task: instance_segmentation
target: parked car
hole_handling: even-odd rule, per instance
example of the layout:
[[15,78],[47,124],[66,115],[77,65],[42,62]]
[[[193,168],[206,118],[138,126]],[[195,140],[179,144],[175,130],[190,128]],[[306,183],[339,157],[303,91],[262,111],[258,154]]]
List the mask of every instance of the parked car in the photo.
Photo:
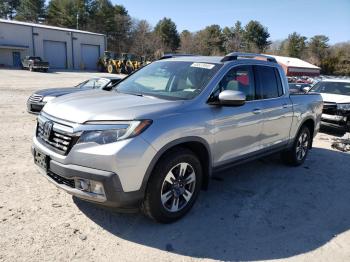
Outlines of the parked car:
[[107,77],[99,78],[95,77],[97,78],[92,78],[81,83],[73,87],[69,88],[65,87],[66,88],[55,88],[45,89],[37,91],[30,96],[27,101],[27,110],[29,113],[38,114],[42,109],[47,102],[57,97],[68,94],[95,89],[99,89],[109,91],[122,79],[119,77]]
[[39,57],[31,56],[27,56],[21,61],[22,65],[22,68],[25,69],[29,69],[29,71],[33,71],[37,70],[47,72],[49,68],[49,63],[47,62],[41,61],[43,60]]
[[312,86],[311,84],[299,83],[289,83],[289,87],[290,93],[304,93],[308,92],[311,88]]
[[[140,208],[151,218],[159,222],[168,223],[177,220],[190,210],[202,188],[206,188],[212,172],[231,167],[236,164],[272,153],[281,152],[284,160],[291,165],[302,165],[312,145],[313,138],[318,132],[323,102],[319,93],[290,95],[285,74],[274,58],[262,55],[233,53],[223,57],[185,56],[160,60],[148,65],[121,81],[113,93],[90,91],[63,96],[48,102],[38,118],[36,134],[33,139],[32,151],[36,165],[45,177],[58,187],[79,198],[102,205],[117,208]],[[253,59],[258,56],[268,60]]]
[[322,115],[321,124],[325,126],[331,127],[343,132],[350,131],[350,79],[326,79],[321,81],[314,85],[310,92],[318,92],[322,95],[324,102],[323,114]]

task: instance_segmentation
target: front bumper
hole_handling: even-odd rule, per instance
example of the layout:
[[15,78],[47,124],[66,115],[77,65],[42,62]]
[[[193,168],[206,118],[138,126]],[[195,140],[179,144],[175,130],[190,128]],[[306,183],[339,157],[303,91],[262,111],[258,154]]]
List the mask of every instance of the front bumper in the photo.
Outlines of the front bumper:
[[31,67],[34,69],[44,70],[48,70],[49,68],[49,66],[34,65]]
[[[125,192],[124,193],[119,176],[113,172],[106,171],[70,164],[63,164],[51,159],[49,162],[49,166],[47,171],[39,167],[38,168],[41,174],[45,176],[51,183],[64,190],[68,193],[81,199],[108,207],[123,209],[133,209],[139,207],[143,198],[143,190],[129,192]],[[87,179],[99,182],[103,185],[106,198],[102,199],[95,194],[78,189],[75,185],[76,179]],[[34,147],[32,147],[32,154],[34,154]]]
[[335,115],[327,114],[323,113],[321,119],[321,125],[337,129],[342,131],[346,131],[350,130],[350,125],[349,127],[350,122],[349,121],[349,116],[345,115]]

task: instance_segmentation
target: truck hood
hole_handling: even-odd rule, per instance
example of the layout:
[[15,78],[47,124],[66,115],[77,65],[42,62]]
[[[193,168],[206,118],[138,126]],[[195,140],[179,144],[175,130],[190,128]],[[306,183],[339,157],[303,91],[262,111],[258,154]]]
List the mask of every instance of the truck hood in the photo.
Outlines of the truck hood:
[[185,101],[172,101],[151,97],[145,97],[114,92],[107,92],[96,90],[89,90],[91,91],[82,92],[66,95],[50,101],[43,107],[43,112],[60,119],[77,123],[84,123],[87,121],[94,121],[109,120],[107,121],[119,120],[152,119],[170,114],[178,113],[180,109],[176,110],[175,108],[180,106]]
[[321,95],[323,99],[323,101],[327,102],[340,103],[350,103],[350,96],[346,95],[331,94],[327,93],[321,93]]
[[72,88],[57,88],[43,89],[35,92],[35,94],[41,95],[45,97],[46,96],[51,96],[56,97],[71,93],[83,91],[90,90],[92,89],[83,89],[75,87]]

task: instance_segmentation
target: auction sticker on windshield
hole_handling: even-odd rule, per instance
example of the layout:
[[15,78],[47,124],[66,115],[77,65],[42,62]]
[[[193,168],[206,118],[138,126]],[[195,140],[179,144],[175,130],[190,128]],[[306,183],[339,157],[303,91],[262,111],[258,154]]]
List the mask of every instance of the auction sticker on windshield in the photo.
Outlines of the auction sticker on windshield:
[[215,66],[214,64],[202,63],[194,63],[190,66],[193,67],[207,69],[211,69]]

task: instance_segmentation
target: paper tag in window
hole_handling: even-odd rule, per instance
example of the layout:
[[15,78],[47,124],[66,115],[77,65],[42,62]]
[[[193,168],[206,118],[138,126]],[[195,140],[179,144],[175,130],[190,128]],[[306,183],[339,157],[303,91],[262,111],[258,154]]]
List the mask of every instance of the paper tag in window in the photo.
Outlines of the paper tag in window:
[[216,65],[205,63],[194,63],[190,66],[193,67],[207,69],[211,69]]

